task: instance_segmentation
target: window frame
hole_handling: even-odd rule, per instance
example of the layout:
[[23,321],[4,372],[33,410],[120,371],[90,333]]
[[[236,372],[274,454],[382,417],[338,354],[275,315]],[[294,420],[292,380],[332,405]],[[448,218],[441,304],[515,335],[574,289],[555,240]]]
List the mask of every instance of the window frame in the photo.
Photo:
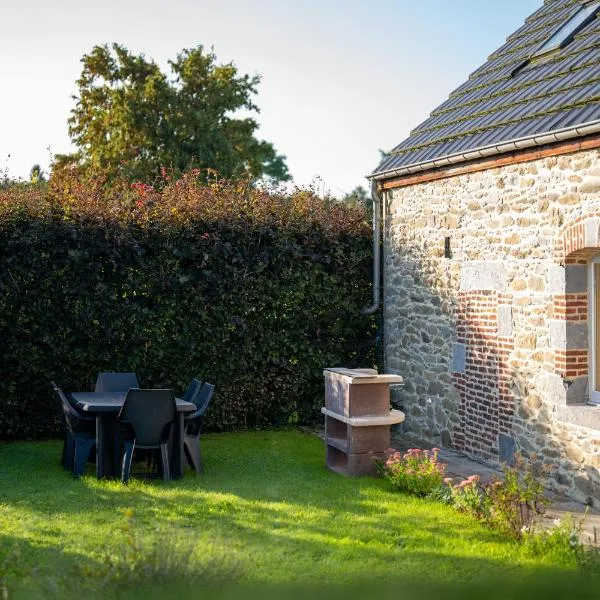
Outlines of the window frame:
[[597,311],[599,307],[596,306],[596,287],[600,285],[600,281],[596,281],[595,270],[595,265],[600,265],[600,255],[596,255],[589,260],[588,267],[588,368],[588,387],[589,391],[588,398],[588,403],[596,405],[600,405],[600,391],[596,391],[596,357],[600,349],[596,347],[596,328],[600,326],[600,319],[597,319]]
[[[580,7],[568,20],[564,22],[547,38],[541,43],[531,55],[529,59],[536,59],[561,49],[572,41],[575,36],[593,20],[595,19],[600,9],[600,1],[596,0],[579,5]],[[589,14],[571,30],[567,33],[570,24],[580,15],[589,9]],[[558,36],[558,41],[547,47],[552,40]],[[562,31],[564,34],[561,38],[559,37]]]

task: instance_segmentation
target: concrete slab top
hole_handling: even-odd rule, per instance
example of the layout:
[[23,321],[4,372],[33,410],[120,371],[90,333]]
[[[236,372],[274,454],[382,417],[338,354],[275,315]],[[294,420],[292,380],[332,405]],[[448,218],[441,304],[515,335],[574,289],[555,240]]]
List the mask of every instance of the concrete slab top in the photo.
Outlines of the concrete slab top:
[[405,420],[405,415],[403,412],[396,410],[390,410],[389,414],[385,415],[380,415],[353,417],[348,417],[324,407],[321,410],[322,414],[331,417],[354,427],[366,427],[386,425],[391,425],[401,423]]
[[333,368],[327,368],[323,370],[326,377],[328,373],[334,373],[337,375],[348,379],[348,383],[352,385],[363,384],[379,384],[384,383],[395,384],[402,383],[403,379],[401,376],[392,374],[379,374],[375,369],[355,369]]

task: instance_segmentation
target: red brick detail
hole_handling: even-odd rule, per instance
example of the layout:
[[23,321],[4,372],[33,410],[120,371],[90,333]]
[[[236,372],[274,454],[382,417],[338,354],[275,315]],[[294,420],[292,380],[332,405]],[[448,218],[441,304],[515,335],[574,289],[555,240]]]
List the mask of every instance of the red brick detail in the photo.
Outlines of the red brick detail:
[[555,350],[555,372],[563,377],[568,379],[580,376],[584,376],[588,374],[588,349],[569,349],[567,350]]
[[587,264],[590,257],[600,253],[600,248],[596,247],[586,247],[585,232],[585,223],[588,219],[600,217],[600,212],[590,212],[579,217],[562,228],[555,242],[554,253],[555,262],[562,264]]
[[553,296],[553,302],[550,311],[550,318],[559,320],[576,321],[576,322],[587,321],[588,311],[588,297],[587,293],[582,293],[578,294],[571,294],[557,295]]
[[459,292],[457,316],[457,342],[465,345],[467,352],[465,373],[453,373],[454,386],[460,394],[459,412],[459,426],[453,438],[457,449],[475,454],[485,458],[498,458],[498,433],[508,434],[511,432],[514,409],[514,400],[510,388],[511,375],[508,360],[514,347],[513,338],[498,337],[497,322],[497,310],[499,305],[512,305],[512,295],[490,291]]

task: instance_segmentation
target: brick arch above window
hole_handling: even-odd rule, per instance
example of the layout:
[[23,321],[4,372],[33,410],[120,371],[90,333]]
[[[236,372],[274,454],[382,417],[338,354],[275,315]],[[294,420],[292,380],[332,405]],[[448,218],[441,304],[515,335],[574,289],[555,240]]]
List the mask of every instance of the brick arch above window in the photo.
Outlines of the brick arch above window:
[[579,217],[576,220],[566,224],[560,231],[555,242],[554,255],[554,261],[561,265],[570,264],[586,264],[591,257],[600,253],[600,212]]
[[549,320],[551,344],[555,351],[554,372],[569,382],[569,402],[586,402],[589,357],[588,334],[589,303],[588,292],[588,268],[591,258],[600,254],[600,212],[581,216],[562,227],[555,240],[554,257],[555,267],[549,269],[549,283],[552,294],[552,306]]

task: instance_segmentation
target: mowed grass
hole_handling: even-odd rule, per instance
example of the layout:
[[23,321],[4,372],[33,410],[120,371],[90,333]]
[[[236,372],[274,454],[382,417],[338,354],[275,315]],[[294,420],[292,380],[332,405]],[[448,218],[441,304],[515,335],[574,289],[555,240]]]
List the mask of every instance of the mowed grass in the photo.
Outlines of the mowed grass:
[[159,480],[132,480],[129,485],[95,480],[91,464],[87,475],[77,481],[59,466],[60,442],[3,444],[0,448],[0,576],[14,588],[26,588],[62,573],[101,572],[110,557],[121,557],[133,538],[140,547],[162,544],[168,553],[181,539],[198,564],[216,564],[221,575],[244,586],[274,589],[290,585],[313,590],[361,588],[373,581],[379,586],[443,586],[446,591],[495,581],[517,586],[531,582],[567,581],[571,593],[577,576],[575,564],[558,564],[555,555],[532,556],[518,545],[447,506],[398,494],[385,481],[368,478],[348,479],[330,472],[325,468],[323,443],[317,437],[298,431],[273,431],[236,434],[205,435],[203,441],[206,474],[200,478],[188,470],[184,479],[165,484]]

